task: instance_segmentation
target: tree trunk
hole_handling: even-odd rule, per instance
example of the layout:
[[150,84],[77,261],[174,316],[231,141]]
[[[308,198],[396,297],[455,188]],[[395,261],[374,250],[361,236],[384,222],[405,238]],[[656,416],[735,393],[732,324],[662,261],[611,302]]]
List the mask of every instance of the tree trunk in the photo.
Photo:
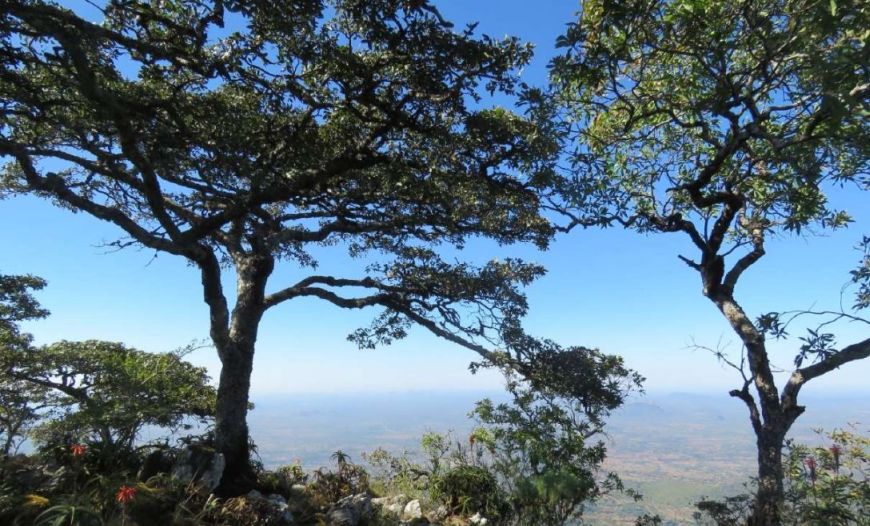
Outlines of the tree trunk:
[[220,323],[226,322],[225,316],[212,317],[212,333],[222,364],[217,396],[215,431],[215,444],[217,451],[223,454],[226,464],[220,485],[215,492],[221,497],[244,495],[256,485],[256,477],[250,462],[249,432],[246,419],[249,403],[249,395],[254,354],[259,325],[264,311],[264,299],[266,283],[274,267],[274,261],[271,257],[236,253],[233,258],[237,274],[237,300],[229,320],[229,326],[222,324],[223,331],[215,331],[215,319]]
[[246,417],[249,404],[250,377],[252,372],[254,349],[252,344],[248,349],[233,344],[230,348],[221,353],[222,365],[217,395],[217,402],[215,424],[215,446],[217,451],[223,454],[226,463],[220,486],[217,492],[220,496],[234,496],[245,493],[253,487],[256,478],[250,464],[249,435]]
[[[800,411],[791,412],[783,407],[771,368],[763,333],[758,329],[731,295],[731,290],[719,284],[721,278],[708,279],[708,272],[705,276],[705,294],[716,304],[744,345],[750,373],[742,390],[734,390],[731,394],[743,400],[749,409],[751,422],[757,439],[758,481],[754,511],[748,522],[749,526],[777,526],[781,525],[780,508],[784,500],[782,452],[785,435]],[[757,402],[748,392],[749,382],[755,387],[758,398]]]
[[780,509],[784,499],[782,453],[785,432],[779,430],[769,431],[765,430],[757,438],[758,464],[758,483],[754,513],[749,522],[749,526],[775,526],[781,524]]

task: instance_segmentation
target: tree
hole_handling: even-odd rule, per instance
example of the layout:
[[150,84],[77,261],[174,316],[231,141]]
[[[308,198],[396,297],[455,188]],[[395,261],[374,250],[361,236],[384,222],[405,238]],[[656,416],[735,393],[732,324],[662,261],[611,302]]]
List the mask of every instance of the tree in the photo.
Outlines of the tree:
[[[513,370],[517,358],[503,354],[494,357],[508,362],[478,364],[474,366],[500,366],[505,374],[508,400],[497,402],[487,399],[479,401],[470,415],[479,424],[465,440],[454,440],[453,434],[425,433],[421,442],[425,462],[419,464],[406,454],[397,457],[379,448],[364,458],[376,469],[371,477],[372,487],[381,493],[405,495],[445,506],[448,514],[468,517],[479,513],[491,523],[507,526],[557,526],[581,521],[585,505],[611,492],[625,489],[615,473],[601,473],[607,447],[602,440],[604,421],[634,390],[639,390],[643,377],[625,367],[621,358],[583,347],[563,347],[551,341],[531,339],[527,335],[513,333],[512,348],[525,350],[533,355],[538,365],[529,373],[519,374]],[[626,490],[628,494],[638,497],[634,491]]]
[[646,233],[680,233],[690,240],[697,256],[679,258],[700,275],[704,295],[717,307],[742,342],[745,354],[744,384],[729,394],[746,403],[757,440],[759,477],[753,524],[778,524],[783,492],[782,446],[785,435],[803,410],[797,397],[805,383],[870,354],[870,338],[840,346],[829,340],[822,347],[812,344],[800,353],[813,364],[800,361],[780,389],[777,385],[765,339],[774,327],[773,317],[761,315],[755,320],[742,307],[735,291],[742,276],[765,255],[765,241],[778,234],[817,232],[845,226],[851,220],[845,212],[834,210],[828,201],[829,190],[840,185],[857,192],[870,189],[868,176],[870,76],[866,27],[870,26],[870,7],[864,2],[777,0],[729,2],[714,0],[640,0],[625,2],[590,0],[557,43],[567,50],[552,63],[554,86],[562,100],[576,147],[572,154],[574,168],[550,202],[572,220],[565,227],[617,224]]
[[[204,297],[210,313],[210,334],[222,364],[217,398],[216,447],[227,458],[221,493],[244,493],[251,484],[246,415],[255,344],[261,318],[267,310],[297,297],[316,297],[343,308],[383,307],[371,328],[356,331],[351,338],[364,348],[402,338],[412,322],[486,356],[503,320],[521,316],[527,307],[519,289],[543,271],[517,260],[493,261],[481,267],[443,261],[434,250],[437,245],[462,246],[470,238],[485,236],[503,243],[530,241],[544,247],[553,231],[540,213],[536,190],[549,180],[556,142],[530,119],[501,108],[477,108],[482,90],[533,100],[539,94],[521,89],[513,72],[529,60],[531,49],[514,39],[475,38],[472,26],[456,31],[429,2],[404,0],[345,0],[286,2],[216,0],[104,2],[102,23],[88,21],[69,10],[41,1],[6,1],[0,20],[1,97],[0,154],[11,160],[4,174],[5,193],[32,193],[116,225],[128,236],[115,242],[118,247],[137,245],[183,257],[200,271]],[[279,260],[312,270],[317,265],[316,248],[340,243],[352,257],[377,256],[362,275],[340,276],[312,274],[296,283],[275,285],[268,281]],[[236,292],[232,308],[220,281],[224,270],[236,279]]]
[[51,407],[55,409],[55,416],[42,422],[34,432],[40,442],[49,443],[60,437],[73,437],[77,440],[97,443],[108,451],[130,452],[143,427],[157,427],[175,429],[198,421],[203,424],[213,416],[216,396],[215,389],[209,385],[209,378],[204,368],[195,366],[183,360],[184,352],[150,353],[130,348],[119,343],[90,340],[79,342],[62,341],[32,349],[12,357],[12,363],[4,363],[11,378],[51,391],[54,396]]
[[[19,276],[0,275],[0,357],[21,353],[30,347],[32,339],[29,334],[20,332],[19,322],[42,318],[48,315],[48,311],[42,308],[30,292],[34,290],[41,290],[45,285],[45,280],[29,275]],[[30,427],[39,420],[40,411],[46,407],[48,395],[45,389],[11,377],[6,367],[0,367],[0,448],[0,453],[5,457],[16,451]]]
[[600,472],[607,451],[602,436],[604,420],[613,410],[621,406],[630,393],[640,389],[643,378],[637,373],[625,368],[621,357],[582,347],[563,348],[549,341],[525,340],[516,347],[533,350],[538,365],[532,380],[508,373],[507,389],[511,396],[511,401],[497,404],[488,399],[478,402],[472,414],[482,425],[472,439],[489,450],[492,459],[491,468],[505,488],[512,509],[500,523],[521,526],[559,526],[581,518],[585,505],[613,490],[623,490],[623,485],[615,473],[608,473],[601,481]]

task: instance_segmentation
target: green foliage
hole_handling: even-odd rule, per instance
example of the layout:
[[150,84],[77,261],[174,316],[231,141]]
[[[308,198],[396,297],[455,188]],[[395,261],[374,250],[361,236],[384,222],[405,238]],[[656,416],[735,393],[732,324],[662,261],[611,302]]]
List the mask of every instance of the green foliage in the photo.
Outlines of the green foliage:
[[508,498],[512,508],[512,525],[559,525],[582,514],[584,504],[609,491],[623,489],[618,477],[611,473],[601,478],[599,472],[606,450],[603,441],[594,439],[602,430],[606,416],[623,402],[628,393],[639,388],[643,379],[636,373],[625,368],[621,359],[595,350],[577,347],[562,349],[551,342],[530,340],[523,337],[513,343],[520,348],[529,348],[535,357],[532,368],[523,376],[509,373],[507,386],[512,398],[510,403],[496,404],[487,399],[478,403],[473,414],[485,427],[472,435],[472,443],[486,450],[492,458],[491,468],[509,489]]
[[752,496],[748,494],[742,494],[725,498],[720,501],[709,499],[704,499],[695,504],[699,511],[694,513],[694,520],[700,525],[729,526],[741,526],[747,523],[748,517],[752,515],[754,502]]
[[[19,322],[42,318],[48,315],[48,311],[42,308],[30,292],[45,287],[45,280],[31,276],[16,276],[0,275],[0,456],[5,457],[14,452],[30,429],[39,419],[49,402],[49,393],[44,387],[23,381],[12,377],[2,357],[24,352],[30,347],[31,336],[20,331]],[[0,464],[0,474],[3,468]]]
[[[624,367],[621,359],[586,348],[562,348],[550,341],[533,339],[515,332],[508,350],[517,354],[497,356],[498,362],[476,365],[481,367],[498,365],[509,372],[514,366],[525,373],[507,372],[510,401],[497,404],[488,399],[479,402],[472,414],[481,424],[465,441],[456,440],[449,434],[427,433],[422,437],[423,463],[414,462],[405,455],[397,457],[379,449],[365,457],[374,467],[372,485],[383,493],[412,496],[432,505],[445,504],[452,515],[467,517],[477,512],[499,524],[520,526],[559,525],[581,516],[584,504],[612,491],[624,491],[623,486],[617,475],[600,471],[606,450],[598,436],[610,411],[618,407],[630,392],[639,388],[642,377]],[[520,350],[525,348],[535,360],[527,360]]]
[[[641,232],[678,233],[691,243],[689,253],[678,257],[699,275],[703,293],[717,307],[741,342],[747,356],[739,361],[715,354],[742,375],[743,384],[729,393],[746,404],[759,446],[759,477],[755,524],[777,524],[782,491],[780,455],[784,435],[804,410],[797,398],[804,383],[870,354],[870,338],[836,348],[832,334],[809,333],[795,357],[797,372],[778,387],[763,334],[785,330],[778,320],[766,314],[755,324],[734,296],[743,274],[766,255],[767,241],[778,235],[817,233],[846,227],[853,219],[828,200],[840,186],[859,192],[870,190],[870,95],[868,49],[870,7],[866,1],[770,0],[739,2],[724,0],[584,0],[578,18],[557,41],[564,53],[552,61],[552,83],[572,136],[571,167],[551,202],[568,217],[568,227],[621,225]],[[859,286],[859,308],[863,279],[860,269],[853,277]],[[825,313],[836,319],[855,319],[846,313]]]
[[47,283],[43,279],[29,275],[14,276],[10,275],[0,275],[0,330],[3,334],[4,339],[14,335],[20,335],[17,324],[24,321],[44,318],[49,314],[47,310],[41,307],[37,300],[32,296],[31,291],[37,291],[43,289]]
[[104,522],[98,513],[86,506],[79,506],[72,504],[62,504],[51,507],[35,518],[34,526],[103,526]]
[[[554,232],[541,214],[535,191],[550,179],[559,144],[530,118],[504,108],[480,106],[482,90],[529,99],[515,72],[529,62],[532,47],[513,38],[475,37],[473,27],[453,28],[429,2],[333,0],[296,3],[187,1],[157,6],[149,1],[107,1],[102,22],[85,21],[69,9],[46,2],[11,2],[0,21],[2,60],[7,74],[0,83],[0,95],[11,107],[3,116],[0,154],[14,160],[4,170],[3,192],[47,195],[63,206],[89,213],[125,229],[134,243],[182,256],[209,270],[219,260],[234,264],[269,261],[261,278],[268,278],[276,260],[289,260],[303,267],[316,267],[318,248],[341,241],[353,257],[374,251],[394,258],[369,267],[365,280],[315,276],[269,299],[276,302],[312,295],[344,307],[378,306],[392,311],[377,319],[376,328],[354,335],[363,346],[404,336],[406,324],[433,316],[442,330],[472,333],[454,320],[450,303],[495,302],[495,311],[515,307],[514,287],[541,273],[540,267],[515,262],[485,266],[451,265],[428,249],[441,243],[462,246],[467,238],[483,234],[504,243],[527,240],[545,246]],[[372,300],[359,304],[340,295],[343,286],[369,289]],[[245,31],[224,31],[228,21]],[[446,299],[434,309],[427,300]],[[45,161],[59,164],[47,172]]]
[[[399,455],[394,455],[383,449],[379,448],[371,452],[364,454],[364,459],[370,467],[369,471],[370,475],[369,485],[374,494],[383,496],[400,494],[412,499],[419,499],[428,498],[429,482],[431,474],[440,472],[440,467],[437,460],[425,466],[412,461],[406,453]],[[427,438],[435,433],[427,433],[423,438],[423,447],[425,451]]]
[[263,471],[259,473],[258,488],[263,494],[279,494],[288,497],[291,493],[293,485],[304,484],[308,481],[308,474],[304,472],[301,465],[297,464],[282,466],[272,471]]
[[468,516],[479,513],[488,519],[497,521],[508,512],[506,498],[493,473],[485,467],[472,465],[459,465],[434,478],[431,489],[433,500],[445,502],[451,512]]
[[852,283],[858,286],[855,303],[853,307],[857,310],[864,309],[870,307],[870,236],[864,236],[859,246],[862,251],[863,256],[857,267],[850,272]]
[[788,485],[786,500],[788,515],[794,518],[795,523],[811,526],[846,526],[870,524],[870,481],[867,477],[870,472],[870,437],[862,436],[853,431],[840,430],[824,434],[827,447],[810,447],[803,445],[794,445],[789,449],[785,463]]
[[214,413],[215,394],[204,369],[184,361],[181,353],[147,353],[116,343],[90,340],[82,342],[63,341],[37,348],[12,357],[11,373],[15,378],[51,389],[57,396],[54,406],[61,411],[61,415],[42,424],[33,436],[45,446],[57,446],[72,437],[79,441],[89,441],[95,448],[129,450],[143,426],[174,428],[185,424],[190,417],[204,421]]
[[339,450],[332,454],[332,458],[336,463],[336,471],[321,469],[315,470],[310,488],[314,496],[313,501],[321,505],[326,505],[337,502],[341,498],[362,493],[369,493],[369,477],[364,467],[351,462],[349,455]]
[[[858,434],[856,429],[822,433],[818,431],[827,445],[814,447],[791,443],[784,456],[785,482],[785,498],[782,504],[782,524],[798,526],[866,526],[870,515],[870,438]],[[754,503],[752,495],[742,494],[720,500],[704,500],[696,504],[699,510],[695,515],[696,522],[701,525],[728,526],[742,526],[752,514]]]
[[29,336],[20,332],[17,325],[20,321],[42,317],[48,314],[29,293],[30,289],[44,287],[44,281],[29,276],[19,277],[0,276],[0,339],[0,435],[4,440],[4,454],[11,450],[17,438],[28,432],[47,450],[53,450],[62,458],[69,458],[69,446],[76,442],[90,442],[91,458],[103,459],[106,469],[117,467],[114,463],[132,455],[133,442],[143,426],[174,428],[188,425],[188,419],[197,418],[203,423],[214,414],[215,393],[204,368],[196,367],[183,360],[184,352],[153,354],[126,347],[122,344],[98,341],[72,342],[64,341],[34,348]]
[[[862,189],[870,188],[868,173],[870,89],[866,79],[866,29],[870,23],[870,9],[862,2],[843,2],[833,15],[826,3],[810,0],[766,0],[749,4],[712,0],[632,2],[584,1],[581,16],[559,41],[567,51],[553,62],[553,81],[583,127],[577,158],[576,198],[587,205],[587,218],[605,224],[625,222],[641,230],[689,231],[682,221],[690,221],[703,236],[725,227],[730,240],[749,244],[767,231],[841,227],[850,221],[849,216],[828,207],[824,186],[826,182],[854,182]],[[718,218],[725,218],[711,231],[702,229],[705,218],[711,228]]]

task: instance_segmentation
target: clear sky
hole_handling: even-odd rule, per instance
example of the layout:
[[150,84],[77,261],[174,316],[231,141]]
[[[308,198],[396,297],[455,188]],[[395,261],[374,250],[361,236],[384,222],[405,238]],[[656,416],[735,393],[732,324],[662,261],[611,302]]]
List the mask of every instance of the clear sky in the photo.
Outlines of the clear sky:
[[[568,344],[584,345],[623,355],[630,366],[645,374],[649,391],[724,391],[737,385],[736,373],[722,368],[710,354],[689,349],[693,342],[713,347],[724,342],[733,353],[739,353],[738,342],[712,304],[701,296],[698,276],[675,257],[681,250],[693,254],[679,234],[649,236],[613,229],[577,232],[558,238],[549,251],[542,253],[528,247],[500,247],[484,242],[470,244],[462,256],[477,261],[513,255],[544,264],[549,273],[528,289],[531,311],[527,324],[530,332]],[[50,283],[38,297],[53,313],[49,319],[26,325],[39,342],[93,338],[118,341],[146,350],[167,351],[208,335],[208,320],[197,271],[175,256],[134,249],[111,253],[100,244],[117,239],[119,231],[84,214],[74,214],[32,197],[0,200],[0,273],[35,273]],[[253,394],[275,393],[434,390],[483,390],[499,387],[500,379],[493,374],[472,376],[466,369],[474,354],[440,340],[419,329],[402,342],[374,351],[359,351],[344,338],[356,327],[367,325],[376,311],[345,311],[316,299],[303,298],[270,310],[262,323],[253,376]],[[850,211],[857,220],[850,228],[822,237],[774,239],[768,245],[768,255],[745,275],[736,293],[750,313],[806,308],[838,308],[842,288],[860,255],[853,247],[870,229],[870,199],[856,191],[839,190],[832,200]],[[495,36],[514,34],[537,45],[536,59],[523,73],[526,82],[542,85],[546,80],[546,62],[554,54],[553,42],[576,11],[577,3],[561,0],[444,0],[436,2],[445,17],[458,23],[479,21],[478,31]],[[808,384],[807,391],[816,393],[868,389],[870,359]],[[320,271],[350,274],[355,267],[336,252],[327,252]],[[220,365],[212,349],[201,349],[189,357],[193,362],[208,366],[215,378]],[[844,345],[867,336],[866,326],[844,325],[838,333]],[[301,277],[299,270],[285,264],[273,276],[273,289]],[[787,368],[799,343],[795,340],[776,348],[775,362]],[[66,2],[71,8],[85,2]]]

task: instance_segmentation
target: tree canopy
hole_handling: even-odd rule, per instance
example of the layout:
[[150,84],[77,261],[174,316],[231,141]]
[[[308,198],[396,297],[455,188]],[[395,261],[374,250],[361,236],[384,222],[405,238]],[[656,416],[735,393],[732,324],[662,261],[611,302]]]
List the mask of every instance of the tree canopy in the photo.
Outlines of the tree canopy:
[[[781,448],[785,433],[804,409],[796,399],[803,384],[848,362],[870,356],[870,339],[812,354],[814,365],[798,364],[780,393],[764,341],[771,317],[750,318],[734,295],[741,276],[765,254],[765,241],[778,234],[816,232],[847,226],[850,216],[830,203],[830,193],[870,190],[870,66],[868,42],[870,9],[864,2],[777,0],[743,2],[692,0],[615,2],[594,0],[583,3],[579,18],[557,42],[566,51],[552,63],[553,78],[576,146],[572,153],[573,169],[552,205],[570,218],[568,226],[619,225],[645,232],[684,234],[696,253],[679,257],[701,277],[703,294],[717,306],[745,346],[745,360],[738,366],[746,382],[730,394],[746,402],[759,443],[758,524],[777,524],[776,502],[782,500]],[[860,269],[852,277],[860,284]]]
[[150,353],[130,348],[118,343],[90,340],[79,342],[62,341],[32,349],[28,352],[11,357],[14,361],[6,366],[11,377],[49,390],[54,395],[50,406],[54,412],[33,432],[40,443],[51,443],[68,436],[79,442],[100,442],[103,446],[131,450],[144,427],[157,427],[172,430],[187,425],[206,422],[214,415],[215,391],[204,368],[195,366],[183,360],[183,353]]

